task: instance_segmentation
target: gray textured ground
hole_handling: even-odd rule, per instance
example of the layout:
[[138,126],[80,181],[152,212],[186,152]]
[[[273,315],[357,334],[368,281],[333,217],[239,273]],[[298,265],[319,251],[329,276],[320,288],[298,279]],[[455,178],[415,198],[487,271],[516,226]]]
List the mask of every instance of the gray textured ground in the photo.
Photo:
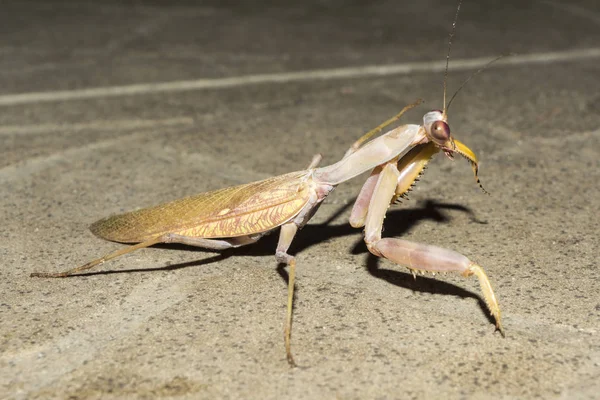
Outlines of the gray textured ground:
[[[289,369],[281,340],[287,287],[272,258],[277,237],[269,237],[254,246],[220,255],[182,247],[153,248],[119,259],[83,277],[59,280],[29,279],[32,271],[57,271],[76,266],[121,246],[97,239],[86,229],[90,223],[109,214],[302,168],[316,151],[324,153],[326,163],[336,161],[355,138],[419,96],[429,102],[405,119],[416,124],[428,108],[441,108],[441,72],[426,67],[443,61],[455,2],[429,1],[364,3],[320,0],[287,7],[274,2],[243,6],[188,2],[162,3],[4,1],[0,18],[0,273],[0,397],[7,398],[445,398],[597,398],[600,391],[600,282],[598,277],[600,144],[600,8],[596,0],[566,2],[468,1],[463,5],[449,79],[451,92],[474,70],[464,67],[468,60],[512,51],[531,58],[514,58],[514,65],[499,64],[474,79],[453,103],[450,118],[455,135],[474,149],[482,161],[481,179],[493,196],[479,193],[466,162],[436,158],[408,202],[389,211],[384,234],[446,246],[462,252],[486,267],[501,302],[507,336],[503,339],[495,330],[479,298],[477,281],[454,276],[412,278],[407,269],[368,256],[359,231],[348,226],[349,208],[362,183],[361,177],[339,187],[291,247],[299,262],[293,345],[300,368]],[[335,78],[335,68],[403,64],[421,62],[408,74]],[[242,76],[227,88],[160,91],[144,84]],[[331,68],[322,77],[280,83],[247,84],[247,75],[311,71]],[[91,91],[86,98],[63,99],[97,87],[115,89],[117,97]],[[125,96],[123,85],[143,84],[141,94]]]

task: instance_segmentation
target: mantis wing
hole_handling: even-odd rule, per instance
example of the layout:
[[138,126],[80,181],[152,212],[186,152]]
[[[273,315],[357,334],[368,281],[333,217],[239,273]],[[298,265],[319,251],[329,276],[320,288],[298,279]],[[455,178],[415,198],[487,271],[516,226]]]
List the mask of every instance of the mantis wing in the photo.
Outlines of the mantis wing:
[[141,242],[170,233],[199,238],[217,238],[243,236],[264,232],[277,227],[294,217],[308,202],[310,195],[310,186],[307,181],[311,173],[305,170],[274,177],[251,183],[194,195],[155,206],[105,218],[91,224],[90,229],[95,235],[108,240],[125,243],[134,243]]

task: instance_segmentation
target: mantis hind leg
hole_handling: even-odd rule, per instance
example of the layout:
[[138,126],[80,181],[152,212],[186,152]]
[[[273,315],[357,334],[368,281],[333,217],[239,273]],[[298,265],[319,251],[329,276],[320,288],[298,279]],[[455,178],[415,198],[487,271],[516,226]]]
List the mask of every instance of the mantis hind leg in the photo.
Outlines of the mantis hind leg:
[[210,239],[190,237],[170,233],[118,250],[97,259],[91,261],[79,267],[56,273],[35,272],[30,275],[31,277],[54,278],[63,278],[85,271],[102,264],[110,260],[143,248],[149,247],[160,243],[179,243],[212,250],[224,250],[230,248],[237,247],[255,242],[261,236],[249,236],[227,239]]
[[55,278],[63,278],[92,268],[102,264],[107,261],[137,250],[143,248],[149,247],[159,243],[163,243],[162,237],[158,237],[150,240],[115,251],[97,259],[91,261],[79,267],[56,273],[36,272],[30,274],[30,277]]

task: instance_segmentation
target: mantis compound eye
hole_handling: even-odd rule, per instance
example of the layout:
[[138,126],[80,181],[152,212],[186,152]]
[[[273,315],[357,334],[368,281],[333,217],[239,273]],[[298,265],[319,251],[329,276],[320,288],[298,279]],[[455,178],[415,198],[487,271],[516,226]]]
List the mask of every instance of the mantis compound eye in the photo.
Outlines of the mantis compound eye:
[[443,121],[439,120],[434,122],[431,126],[431,135],[434,141],[438,144],[442,145],[446,143],[450,138],[450,129],[447,123]]

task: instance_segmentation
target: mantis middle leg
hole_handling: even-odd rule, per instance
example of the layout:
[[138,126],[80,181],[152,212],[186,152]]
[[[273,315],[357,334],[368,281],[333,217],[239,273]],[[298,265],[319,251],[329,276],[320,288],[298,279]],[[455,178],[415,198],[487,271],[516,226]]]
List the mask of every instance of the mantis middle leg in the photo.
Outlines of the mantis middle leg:
[[290,222],[281,226],[281,228],[279,240],[275,255],[278,262],[289,266],[288,277],[288,294],[286,320],[284,330],[284,337],[286,352],[288,362],[292,367],[296,366],[291,351],[291,332],[293,305],[295,278],[295,269],[296,263],[295,258],[287,253],[293,239],[297,233],[298,227],[295,223]]
[[353,153],[372,137],[381,132],[385,128],[401,118],[403,114],[422,103],[423,99],[417,99],[416,101],[406,106],[398,113],[373,129],[366,133],[353,143],[353,144],[346,152],[344,157],[345,157]]

